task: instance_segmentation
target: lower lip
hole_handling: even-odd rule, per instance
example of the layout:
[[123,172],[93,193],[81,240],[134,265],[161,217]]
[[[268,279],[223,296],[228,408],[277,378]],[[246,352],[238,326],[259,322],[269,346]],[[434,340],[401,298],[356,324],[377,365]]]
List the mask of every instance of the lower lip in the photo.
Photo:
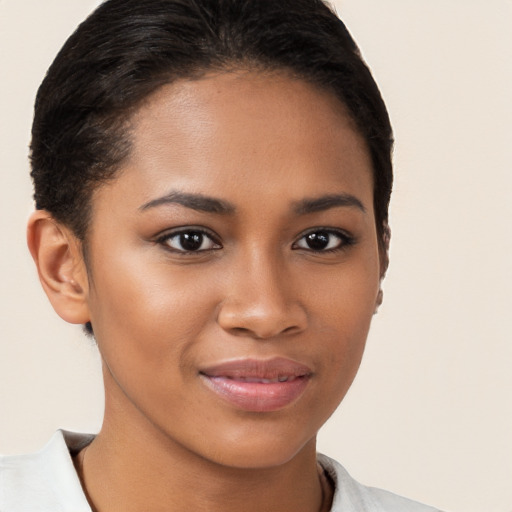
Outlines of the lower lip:
[[253,382],[248,382],[222,377],[215,377],[202,375],[204,381],[210,389],[227,402],[242,410],[256,412],[269,412],[278,410],[283,408],[295,401],[305,390],[309,382],[309,376],[305,376],[299,377],[292,381],[286,382],[257,383]]

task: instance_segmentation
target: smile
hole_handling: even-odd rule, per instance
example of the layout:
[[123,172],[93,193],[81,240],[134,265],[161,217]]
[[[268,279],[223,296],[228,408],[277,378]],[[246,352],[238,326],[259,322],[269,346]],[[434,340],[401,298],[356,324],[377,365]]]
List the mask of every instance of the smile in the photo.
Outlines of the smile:
[[200,370],[200,376],[207,387],[223,400],[238,409],[255,412],[269,412],[281,409],[292,403],[302,395],[310,380],[313,371],[306,366],[285,358],[277,358],[264,361],[248,359],[231,361]]

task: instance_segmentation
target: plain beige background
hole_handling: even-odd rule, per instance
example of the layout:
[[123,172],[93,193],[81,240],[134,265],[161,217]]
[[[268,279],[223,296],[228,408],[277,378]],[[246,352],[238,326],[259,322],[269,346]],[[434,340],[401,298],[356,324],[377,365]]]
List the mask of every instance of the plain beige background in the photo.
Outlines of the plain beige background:
[[[318,449],[340,460],[361,482],[383,487],[454,512],[512,512],[512,112],[512,2],[508,0],[338,0],[337,9],[358,42],[379,83],[390,110],[396,134],[396,183],[391,213],[392,233],[391,265],[385,285],[385,302],[374,322],[362,368],[346,400],[321,433]],[[102,390],[97,353],[92,342],[84,338],[79,327],[65,325],[52,311],[40,289],[24,240],[26,218],[32,209],[27,152],[34,94],[49,63],[72,30],[98,2],[91,0],[0,0],[0,216],[1,220],[0,425],[0,453],[32,451],[43,445],[56,428],[95,432],[101,424]]]

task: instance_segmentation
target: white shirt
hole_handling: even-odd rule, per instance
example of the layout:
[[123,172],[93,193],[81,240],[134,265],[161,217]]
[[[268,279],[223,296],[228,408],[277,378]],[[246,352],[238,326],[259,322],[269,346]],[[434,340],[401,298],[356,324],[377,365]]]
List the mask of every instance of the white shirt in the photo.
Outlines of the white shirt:
[[[92,441],[94,436],[74,433],[58,430],[42,450],[33,454],[0,457],[0,512],[92,512],[82,488],[71,457]],[[335,490],[331,512],[440,512],[439,510],[423,505],[383,490],[364,486],[355,481],[340,464],[324,455],[318,454],[318,461],[331,477],[335,485]]]

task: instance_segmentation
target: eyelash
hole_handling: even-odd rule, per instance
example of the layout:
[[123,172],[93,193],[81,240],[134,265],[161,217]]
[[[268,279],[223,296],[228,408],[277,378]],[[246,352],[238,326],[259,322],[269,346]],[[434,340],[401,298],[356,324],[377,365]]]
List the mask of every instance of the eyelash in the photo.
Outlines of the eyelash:
[[[222,248],[222,246],[215,236],[210,232],[201,228],[189,227],[166,233],[156,239],[156,243],[163,245],[168,250],[172,252],[185,255],[190,254],[198,254],[217,250]],[[188,234],[199,235],[202,237],[201,246],[207,238],[217,247],[213,247],[206,249],[190,250],[184,249],[179,249],[172,247],[169,242],[174,239]]]
[[[178,230],[166,233],[156,239],[156,243],[163,245],[168,250],[175,253],[184,255],[199,254],[211,251],[222,249],[222,245],[212,233],[202,228],[187,227]],[[344,231],[337,229],[318,227],[309,230],[301,235],[292,245],[292,250],[302,250],[318,254],[333,253],[345,250],[356,243],[356,239]],[[335,247],[315,249],[308,247],[302,247],[298,244],[307,237],[313,235],[317,235],[316,240],[320,240],[322,235],[328,237],[328,247],[331,242],[331,237],[335,237],[339,240]],[[200,240],[200,247],[195,250],[185,249],[182,244],[184,240],[179,242],[183,249],[175,248],[170,245],[170,241],[184,235],[193,235],[202,237]],[[204,249],[199,248],[204,244],[206,238],[215,246]]]
[[[324,227],[315,227],[302,234],[292,246],[292,249],[309,251],[315,254],[320,254],[333,253],[345,250],[356,243],[356,238],[343,230]],[[299,242],[306,239],[306,237],[313,235],[328,235],[328,238],[335,236],[338,240],[338,244],[334,247],[316,250],[311,248],[303,247],[298,246]],[[329,245],[332,241],[329,239]]]

